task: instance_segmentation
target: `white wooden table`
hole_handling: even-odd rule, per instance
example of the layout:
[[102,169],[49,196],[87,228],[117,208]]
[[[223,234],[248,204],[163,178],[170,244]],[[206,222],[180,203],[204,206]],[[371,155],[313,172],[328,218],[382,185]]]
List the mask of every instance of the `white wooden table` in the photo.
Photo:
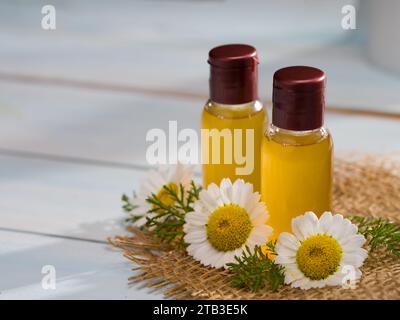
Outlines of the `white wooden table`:
[[[1,1],[0,9],[0,299],[59,299],[78,298],[136,299],[161,298],[161,294],[136,285],[127,285],[132,265],[106,243],[107,237],[124,233],[122,222],[124,215],[120,209],[120,195],[137,187],[138,179],[148,166],[145,160],[146,132],[152,128],[167,128],[169,120],[178,120],[179,128],[198,128],[201,109],[207,94],[208,67],[206,63],[208,49],[218,44],[232,42],[250,42],[258,48],[262,61],[260,68],[260,92],[264,101],[270,101],[272,72],[279,67],[294,64],[311,64],[322,68],[328,72],[328,105],[335,106],[335,113],[328,113],[326,121],[334,136],[336,152],[340,154],[354,150],[376,153],[395,153],[400,151],[400,77],[386,73],[370,65],[364,57],[360,31],[343,31],[340,27],[340,1],[330,3],[255,1],[250,8],[245,2],[151,1],[120,1],[118,6],[106,1],[53,1],[57,11],[57,31],[43,31],[40,26],[42,2],[17,3],[10,1]],[[44,265],[54,265],[58,281],[56,290],[44,290],[41,285],[42,275],[41,270]]]

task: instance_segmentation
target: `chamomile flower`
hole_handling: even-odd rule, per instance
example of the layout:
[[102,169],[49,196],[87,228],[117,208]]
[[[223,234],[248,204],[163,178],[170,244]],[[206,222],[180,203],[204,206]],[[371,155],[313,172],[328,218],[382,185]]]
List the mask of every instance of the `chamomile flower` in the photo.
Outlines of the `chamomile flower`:
[[184,240],[188,244],[187,251],[189,254],[206,266],[211,266],[216,268],[225,267],[227,263],[233,262],[235,256],[240,256],[247,245],[251,250],[256,245],[264,245],[269,237],[272,233],[272,228],[266,224],[269,216],[264,203],[260,201],[260,194],[257,192],[253,192],[253,186],[249,183],[245,183],[242,179],[237,180],[232,184],[229,179],[223,179],[219,187],[215,184],[210,184],[207,189],[200,192],[199,198],[194,205],[194,211],[187,214],[184,229],[185,235]]
[[318,288],[329,286],[343,285],[344,278],[350,269],[354,272],[354,281],[358,280],[361,276],[360,268],[367,256],[367,251],[362,248],[366,240],[362,235],[358,234],[358,229],[356,225],[352,224],[350,220],[346,219],[340,214],[333,215],[329,212],[325,212],[319,219],[313,212],[308,212],[303,215],[297,217],[292,220],[292,230],[294,235],[286,232],[280,233],[276,247],[277,256],[274,262],[285,267],[285,283],[301,289]]
[[193,166],[178,163],[177,165],[161,166],[156,169],[149,170],[148,174],[142,179],[137,195],[129,199],[129,203],[134,207],[133,212],[135,216],[140,217],[134,222],[133,226],[137,227],[141,227],[145,225],[148,218],[154,217],[155,213],[149,213],[153,206],[146,199],[154,194],[166,205],[173,205],[174,201],[164,188],[164,186],[168,186],[170,189],[177,190],[181,184],[185,188],[189,187],[193,177]]

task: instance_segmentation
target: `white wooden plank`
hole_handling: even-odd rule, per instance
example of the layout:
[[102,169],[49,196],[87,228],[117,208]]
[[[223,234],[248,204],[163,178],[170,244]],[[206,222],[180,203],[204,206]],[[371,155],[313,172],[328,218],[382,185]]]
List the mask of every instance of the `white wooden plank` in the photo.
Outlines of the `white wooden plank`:
[[138,186],[138,182],[142,172],[133,170],[125,170],[56,162],[0,156],[0,210],[1,214],[0,228],[6,228],[30,231],[105,241],[107,237],[125,233],[123,221],[126,216],[122,211],[120,198],[123,193],[129,193]]
[[120,161],[130,164],[145,164],[146,133],[153,128],[168,129],[168,120],[178,121],[180,129],[190,127],[199,128],[200,118],[203,102],[197,101],[175,100],[135,95],[123,95],[115,93],[46,87],[11,85],[0,82],[0,136],[0,148],[14,149],[113,161]]
[[[128,164],[146,164],[145,153],[147,145],[145,138],[147,130],[156,127],[167,129],[168,120],[178,120],[180,128],[192,127],[197,129],[202,106],[196,102],[165,100],[145,97],[65,89],[43,91],[44,87],[6,85],[2,100],[3,112],[0,121],[0,153],[2,148],[14,149],[34,152],[118,162]],[[122,218],[119,199],[121,193],[128,192],[136,187],[140,172],[84,165],[8,157],[2,156],[0,160],[0,190],[2,194],[0,201],[2,216],[1,224],[3,227],[67,235],[73,235],[97,239],[102,239],[113,233],[112,224]],[[336,154],[354,149],[372,152],[398,152],[400,148],[398,137],[400,129],[398,121],[393,121],[361,117],[329,115],[326,122],[333,134]],[[24,92],[23,97],[17,92]],[[123,230],[116,228],[117,233]]]
[[[124,232],[120,222],[124,217],[120,209],[120,195],[137,188],[139,179],[143,171],[112,168],[100,166],[25,158],[0,155],[0,210],[1,214],[0,227],[17,229],[104,240],[107,236]],[[335,153],[340,154],[351,151],[394,153],[400,151],[400,143],[397,138],[400,132],[400,127],[398,121],[393,121],[354,117],[333,116],[328,118],[327,124],[331,129],[335,144]],[[145,142],[141,143],[139,138],[134,151],[138,159],[144,162]],[[108,154],[106,144],[101,149],[104,155]],[[70,144],[74,147],[80,147],[77,136],[76,144]],[[122,156],[124,151],[125,146],[120,146]],[[127,158],[121,157],[119,160],[128,162]],[[36,146],[44,146],[37,140]],[[51,149],[53,153],[62,149]],[[79,141],[84,143],[85,135]],[[115,147],[110,140],[110,146]],[[102,135],[98,132],[97,137]],[[28,133],[25,137],[29,139]],[[33,149],[39,151],[44,149]]]
[[207,74],[206,65],[206,55],[210,47],[221,43],[247,41],[267,50],[269,59],[283,53],[278,47],[289,37],[292,48],[319,47],[321,43],[330,43],[345,34],[338,26],[342,1],[321,4],[314,0],[306,4],[295,1],[253,1],[251,6],[241,1],[220,2],[216,1],[122,1],[116,6],[107,1],[54,1],[53,4],[57,10],[57,30],[50,32],[43,31],[40,26],[41,17],[40,12],[42,4],[38,2],[32,2],[23,6],[11,1],[2,2],[0,11],[2,27],[0,35],[7,45],[3,49],[9,63],[3,65],[1,70],[10,70],[14,72],[27,72],[52,75],[59,74],[82,79],[100,79],[104,78],[135,83],[169,87],[190,82],[196,74]]
[[[178,129],[191,128],[199,130],[202,102],[172,99],[165,99],[136,95],[123,95],[115,93],[49,87],[6,84],[0,82],[0,90],[4,93],[0,97],[0,149],[8,149],[75,157],[117,162],[128,164],[149,165],[145,157],[147,147],[152,143],[146,141],[146,133],[153,128],[160,128],[168,132],[168,120],[178,121]],[[400,149],[398,138],[400,131],[399,121],[357,116],[327,114],[327,123],[334,136],[337,150],[363,149],[370,152],[390,152]]]
[[[133,264],[123,258],[120,252],[105,244],[99,244],[82,241],[78,241],[0,231],[0,256],[1,260],[0,269],[0,299],[143,299],[161,299],[162,295],[143,288],[138,285],[128,286],[128,277],[134,273],[130,270]],[[56,273],[56,290],[42,288],[43,273],[41,268],[46,265],[54,266]]]
[[335,151],[336,155],[344,155],[349,152],[354,152],[381,154],[385,154],[400,155],[400,140],[395,138],[400,134],[400,121],[396,120],[390,120],[366,117],[335,115],[330,114],[326,118],[326,125],[333,135]]
[[263,99],[271,100],[271,82],[273,71],[280,67],[295,64],[314,65],[328,71],[329,86],[327,99],[330,104],[391,111],[400,111],[399,78],[376,68],[369,63],[360,40],[365,32],[365,26],[359,21],[358,30],[346,31],[341,28],[342,6],[353,2],[348,0],[332,1],[253,1],[250,7],[247,2],[237,1],[123,1],[116,6],[108,1],[53,1],[57,10],[58,24],[56,31],[45,31],[40,28],[40,2],[31,2],[23,6],[13,0],[0,3],[0,34],[2,61],[0,71],[15,73],[129,84],[152,89],[159,88],[207,95],[208,67],[206,62],[208,49],[216,45],[229,42],[249,42],[258,48],[262,63],[260,67],[260,94]]

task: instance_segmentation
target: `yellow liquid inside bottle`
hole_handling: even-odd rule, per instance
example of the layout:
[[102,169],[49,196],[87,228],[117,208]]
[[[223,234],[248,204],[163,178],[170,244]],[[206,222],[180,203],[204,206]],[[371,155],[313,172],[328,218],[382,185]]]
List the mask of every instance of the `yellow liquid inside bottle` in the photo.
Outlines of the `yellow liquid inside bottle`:
[[313,211],[318,217],[325,211],[331,211],[332,203],[332,180],[333,176],[332,167],[333,144],[329,133],[323,128],[311,131],[297,132],[279,129],[273,126],[263,140],[262,155],[262,199],[266,204],[271,217],[268,222],[274,229],[274,238],[278,237],[281,232],[291,232],[291,219],[308,211]]
[[[202,116],[201,129],[216,129],[220,132],[224,129],[228,129],[232,137],[232,150],[230,156],[232,159],[232,164],[226,163],[227,157],[225,153],[225,139],[221,139],[220,147],[216,150],[220,155],[219,163],[213,163],[212,159],[213,145],[213,141],[211,137],[208,138],[208,144],[202,136],[202,154],[209,154],[209,164],[203,164],[203,186],[206,187],[211,183],[216,183],[218,186],[223,178],[230,178],[232,182],[239,178],[244,180],[253,184],[255,191],[260,191],[261,187],[260,175],[261,173],[261,145],[264,134],[266,121],[266,114],[265,109],[260,102],[256,101],[250,103],[238,105],[223,105],[212,102],[208,102],[204,108]],[[234,129],[242,129],[241,133],[242,139],[241,148],[243,157],[247,157],[246,164],[235,161],[235,141]],[[246,150],[249,151],[249,146],[246,142],[246,136],[245,129],[254,129],[254,145],[252,142],[251,151],[252,155],[246,154]],[[253,161],[252,169],[250,174],[238,175],[236,169],[251,165]]]

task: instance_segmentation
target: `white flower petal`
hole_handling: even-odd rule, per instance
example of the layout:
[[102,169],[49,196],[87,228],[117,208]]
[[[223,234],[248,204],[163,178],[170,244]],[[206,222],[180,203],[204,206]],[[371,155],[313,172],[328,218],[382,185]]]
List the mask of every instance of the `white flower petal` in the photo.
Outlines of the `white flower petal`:
[[220,188],[220,192],[222,200],[224,204],[228,204],[232,203],[232,184],[230,180],[231,179],[224,179],[221,181]]
[[343,253],[342,258],[342,263],[346,265],[351,265],[357,268],[361,267],[363,264],[366,257],[363,250],[362,252],[360,249],[360,254],[348,253]]
[[[149,197],[153,194],[157,194],[163,187],[172,181],[167,177],[167,173],[169,172],[173,174],[181,170],[178,165],[173,165],[171,166],[162,166],[156,169],[157,170],[152,169],[147,172],[146,176],[142,178],[138,190],[137,197],[129,199],[129,203],[138,207],[133,210],[133,213],[137,215],[142,217],[133,224],[133,226],[138,227],[144,226],[147,221],[146,217],[154,217],[154,213],[149,213],[152,207],[146,200]],[[184,173],[180,175],[180,178],[190,180],[193,175],[193,170],[185,168]],[[176,185],[182,183],[182,181],[176,181]]]
[[274,259],[275,263],[282,265],[288,264],[292,264],[296,263],[296,259],[295,256],[289,256],[279,255]]
[[204,259],[202,262],[205,265],[207,265],[207,263],[214,268],[220,268],[224,266],[223,262],[224,260],[224,256],[225,252],[221,251],[216,251],[216,253],[212,256]]
[[[233,255],[236,256],[241,257],[243,253],[244,250],[245,252],[246,248],[245,249],[246,245],[246,244],[244,245],[240,248],[236,249],[232,251]],[[234,261],[234,260],[235,259],[231,260]]]
[[347,222],[343,224],[343,231],[339,236],[337,239],[339,243],[345,243],[347,238],[358,234],[358,230],[357,226],[353,224],[347,219],[344,219],[350,222],[350,224],[347,223]]
[[209,211],[201,200],[196,200],[196,202],[194,204],[194,213],[195,211],[197,215],[201,215],[203,216],[207,219],[212,212],[213,211]]
[[318,218],[313,212],[309,211],[304,214],[304,222],[303,220],[304,225],[302,229],[304,229],[302,231],[305,238],[309,237],[318,233],[319,229],[319,222]]
[[[257,245],[265,245],[267,241],[268,238],[269,237],[262,232],[259,232],[253,228],[249,236],[249,239],[252,241]],[[269,232],[268,230],[267,232]]]
[[[185,240],[188,244],[187,251],[193,258],[199,261],[204,265],[218,268],[225,267],[227,263],[234,261],[234,256],[241,256],[245,245],[252,249],[257,245],[264,245],[273,231],[271,227],[265,224],[268,217],[264,203],[260,202],[260,197],[258,193],[254,193],[252,185],[240,179],[235,181],[233,185],[228,179],[223,179],[219,187],[215,184],[210,184],[207,190],[202,191],[194,205],[194,211],[186,214],[186,222],[184,226]],[[230,204],[231,203],[236,204],[247,211],[252,222],[252,227],[248,239],[242,247],[231,251],[225,252],[219,251],[214,248],[209,241],[207,235],[207,225],[209,217],[217,208]],[[251,214],[246,208],[253,209]]]
[[234,203],[238,205],[244,209],[246,197],[247,192],[246,188],[249,186],[246,187],[245,184],[244,180],[240,179],[238,179],[233,183],[232,190],[232,203]]
[[341,268],[339,266],[339,270],[332,275],[328,277],[325,281],[328,286],[335,286],[342,285],[342,280],[345,274],[341,272]]
[[186,224],[191,224],[197,226],[202,226],[206,225],[208,220],[208,216],[200,212],[196,211],[195,211],[187,214],[185,218]]
[[292,282],[291,285],[291,286],[295,288],[299,288],[304,290],[308,290],[308,289],[312,288],[311,282],[312,281],[305,277],[298,280]]
[[253,224],[254,225],[265,224],[268,220],[269,216],[267,212],[265,204],[262,202],[258,202],[252,211],[250,215],[250,218]]
[[256,245],[260,245],[257,242],[253,241],[251,237],[249,237],[246,242],[245,245],[246,246],[250,248],[254,248]]
[[301,271],[300,271],[295,263],[290,263],[292,264],[286,264],[285,267],[285,283],[288,284],[294,281],[302,279],[305,277]]
[[207,241],[199,244],[190,244],[187,248],[187,252],[191,255],[192,255],[194,259],[199,261],[203,264],[207,266],[213,263],[219,256],[221,252],[215,250]]
[[220,198],[216,198],[211,195],[211,192],[209,192],[210,187],[213,189],[213,184],[209,184],[209,189],[205,190],[202,190],[199,195],[199,199],[201,200],[203,205],[207,211],[212,212],[219,206],[221,201]]
[[292,220],[292,230],[295,235],[300,241],[311,236],[311,235],[315,234],[316,230],[318,230],[318,219],[315,214],[311,212],[308,212],[304,215],[303,215],[296,217]]
[[328,234],[330,227],[332,223],[332,216],[331,212],[324,212],[321,216],[319,220],[319,233],[324,234]]
[[266,241],[272,235],[273,231],[272,227],[271,227],[268,225],[262,224],[264,225],[260,225],[254,226],[252,232],[256,232],[264,237],[265,237]]
[[279,235],[277,243],[277,248],[284,246],[285,247],[294,251],[298,251],[297,250],[300,245],[300,242],[296,237],[291,234],[287,232],[283,232]]
[[261,196],[258,192],[254,192],[248,196],[248,198],[244,208],[248,213],[251,216],[253,216],[253,210],[259,205],[263,206],[265,208],[264,210],[266,211],[265,204],[262,202],[260,202],[261,198]]
[[154,190],[154,193],[158,192],[163,186],[169,183],[169,181],[163,177],[160,173],[154,170],[151,170],[149,174],[147,180],[146,180],[148,188]]
[[351,235],[346,238],[341,238],[341,240],[339,240],[340,245],[344,248],[348,250],[352,250],[352,249],[361,247],[365,244],[366,240],[364,236],[360,234],[354,234],[356,235]]
[[181,184],[186,188],[190,186],[190,184],[193,179],[195,166],[194,165],[182,164],[179,161],[174,170],[170,169],[167,175],[169,181],[173,182],[178,185]]
[[205,229],[201,230],[194,230],[184,236],[184,239],[186,243],[192,243],[190,244],[197,243],[202,243],[206,241],[207,241],[207,234]]
[[339,214],[336,214],[332,216],[332,219],[330,227],[327,233],[327,234],[332,236],[337,239],[338,239],[338,237],[341,233],[343,229],[344,225],[343,224],[343,220],[344,220],[343,216]]
[[311,281],[310,282],[310,287],[313,288],[322,288],[326,286],[327,284],[326,285],[326,280],[313,280]]
[[291,257],[295,258],[296,257],[296,253],[297,251],[287,247],[286,246],[281,244],[277,244],[275,248],[275,249],[279,256],[284,256]]
[[[282,233],[279,237],[275,249],[278,255],[275,259],[275,263],[285,266],[285,283],[291,284],[291,286],[303,289],[316,288],[321,288],[328,285],[342,285],[342,281],[347,273],[340,270],[345,267],[350,267],[355,273],[357,280],[361,275],[360,268],[367,256],[367,251],[362,247],[365,243],[365,238],[361,235],[357,234],[357,227],[341,215],[337,214],[333,215],[329,212],[325,212],[319,220],[313,213],[307,213],[292,220],[292,227],[294,236],[288,233]],[[296,254],[302,240],[317,234],[325,234],[331,236],[337,240],[342,249],[342,257],[340,266],[338,271],[326,279],[318,280],[313,280],[309,279],[302,274],[297,267]]]
[[235,251],[228,251],[223,255],[222,259],[218,260],[217,268],[222,267],[228,268],[227,267],[226,263],[230,263],[235,261],[234,257],[235,255]]
[[350,220],[346,219],[343,219],[337,227],[335,231],[334,237],[340,242],[343,239],[348,236],[352,229]]
[[303,235],[301,227],[303,219],[303,217],[301,216],[299,217],[293,218],[291,224],[292,231],[296,237],[297,239],[302,240],[304,239],[304,235]]

